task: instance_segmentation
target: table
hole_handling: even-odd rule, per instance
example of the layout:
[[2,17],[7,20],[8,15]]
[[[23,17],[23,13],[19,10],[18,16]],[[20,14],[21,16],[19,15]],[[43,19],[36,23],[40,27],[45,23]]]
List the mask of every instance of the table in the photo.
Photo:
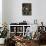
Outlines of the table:
[[24,40],[13,40],[16,41],[16,46],[31,46],[32,44],[32,40],[22,39]]
[[16,46],[39,46],[39,44],[37,40],[30,40],[25,39],[21,40],[13,40],[16,41]]
[[[32,25],[9,25],[9,31],[10,29],[9,33],[10,31],[9,36],[11,32],[12,33],[15,33],[16,30],[16,33],[19,33],[23,35],[24,37],[26,32],[25,29],[25,27],[30,27]],[[18,30],[17,32],[17,27],[22,27],[22,31],[20,31]],[[15,27],[16,27],[16,28],[15,29]]]

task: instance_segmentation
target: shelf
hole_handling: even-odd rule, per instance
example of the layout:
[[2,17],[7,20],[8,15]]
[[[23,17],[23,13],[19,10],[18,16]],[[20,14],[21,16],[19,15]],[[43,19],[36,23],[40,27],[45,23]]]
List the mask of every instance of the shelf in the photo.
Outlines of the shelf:
[[22,32],[15,32],[18,33],[24,33]]
[[11,26],[32,26],[30,25],[8,25]]
[[[19,34],[17,35],[22,34],[22,36],[25,36],[26,32],[26,28],[32,26],[30,25],[9,25],[10,33],[15,33]],[[16,32],[13,31],[15,30]],[[13,32],[11,32],[12,30]],[[19,31],[20,30],[22,31]]]
[[9,32],[12,33],[16,33],[14,32]]
[[[24,33],[22,32],[15,32],[18,33]],[[9,32],[12,33],[16,33],[14,32]]]

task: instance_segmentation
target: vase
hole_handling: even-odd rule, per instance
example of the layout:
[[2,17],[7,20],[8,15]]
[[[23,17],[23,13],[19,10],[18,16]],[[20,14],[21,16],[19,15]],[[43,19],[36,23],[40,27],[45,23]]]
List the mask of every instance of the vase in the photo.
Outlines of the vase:
[[0,38],[0,44],[4,44],[4,42],[5,38]]

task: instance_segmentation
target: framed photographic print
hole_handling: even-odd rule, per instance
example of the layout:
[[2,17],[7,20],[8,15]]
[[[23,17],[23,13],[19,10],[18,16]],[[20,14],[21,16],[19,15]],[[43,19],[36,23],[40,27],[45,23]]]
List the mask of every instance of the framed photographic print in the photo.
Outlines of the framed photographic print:
[[30,3],[22,3],[22,14],[25,15],[32,15],[32,4]]

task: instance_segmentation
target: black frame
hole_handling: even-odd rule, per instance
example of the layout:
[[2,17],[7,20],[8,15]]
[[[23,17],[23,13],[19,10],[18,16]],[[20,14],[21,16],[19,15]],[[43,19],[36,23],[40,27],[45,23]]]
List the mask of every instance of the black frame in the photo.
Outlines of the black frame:
[[22,3],[22,14],[25,15],[32,15],[32,4],[30,3]]

